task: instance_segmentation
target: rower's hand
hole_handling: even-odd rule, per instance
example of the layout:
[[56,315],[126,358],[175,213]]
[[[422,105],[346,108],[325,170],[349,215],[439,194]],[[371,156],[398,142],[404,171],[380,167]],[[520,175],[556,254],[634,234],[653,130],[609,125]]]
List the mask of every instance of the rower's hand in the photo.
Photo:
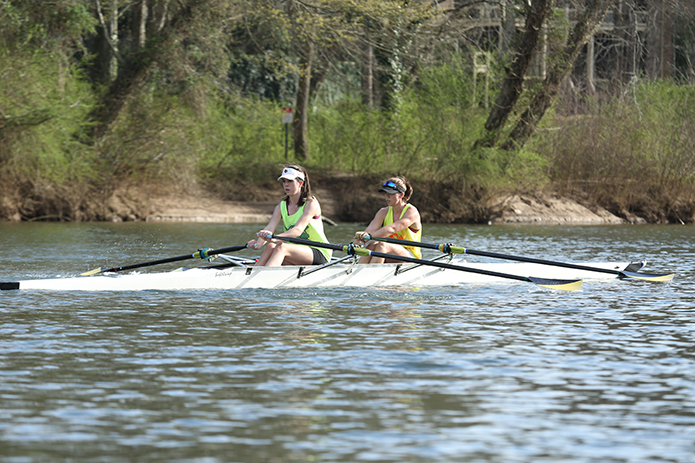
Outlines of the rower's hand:
[[257,232],[258,240],[250,240],[246,245],[251,249],[258,249],[262,247],[265,243],[265,242],[269,241],[267,237],[272,235],[271,231],[266,230],[262,230]]
[[356,244],[363,246],[371,237],[372,236],[368,233],[363,231],[364,232],[356,232],[353,238],[353,243]]

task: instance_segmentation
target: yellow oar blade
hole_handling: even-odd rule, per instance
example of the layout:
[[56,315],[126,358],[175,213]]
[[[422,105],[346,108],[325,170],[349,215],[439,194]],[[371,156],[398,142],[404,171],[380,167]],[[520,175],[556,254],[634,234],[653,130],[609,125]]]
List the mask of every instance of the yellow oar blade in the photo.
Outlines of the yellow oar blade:
[[674,273],[666,274],[651,274],[636,272],[622,271],[620,273],[620,277],[623,278],[640,279],[639,280],[659,282],[670,281],[674,278],[675,274]]
[[100,273],[105,269],[101,267],[79,274],[82,276],[88,276]]
[[582,284],[584,280],[566,280],[546,279],[542,278],[528,277],[528,280],[534,283],[539,286],[552,289],[568,291],[573,291],[581,289]]

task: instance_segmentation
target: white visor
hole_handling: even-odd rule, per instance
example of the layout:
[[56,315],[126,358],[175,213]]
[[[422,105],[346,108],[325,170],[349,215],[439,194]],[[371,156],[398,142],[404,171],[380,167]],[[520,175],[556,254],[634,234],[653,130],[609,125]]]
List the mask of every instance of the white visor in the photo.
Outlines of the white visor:
[[305,180],[304,174],[300,171],[291,167],[285,167],[282,172],[281,176],[277,179],[278,181],[282,179],[294,180],[297,179],[303,181]]

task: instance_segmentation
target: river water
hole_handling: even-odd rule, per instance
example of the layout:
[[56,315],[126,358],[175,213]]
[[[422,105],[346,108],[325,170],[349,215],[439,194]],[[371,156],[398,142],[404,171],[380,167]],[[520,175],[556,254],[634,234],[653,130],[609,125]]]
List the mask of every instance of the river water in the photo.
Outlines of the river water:
[[[4,463],[65,462],[482,462],[507,463],[524,462],[694,462],[695,455],[695,229],[690,226],[426,226],[424,241],[456,243],[473,249],[559,260],[584,261],[648,259],[650,272],[677,272],[673,282],[586,281],[579,292],[561,292],[521,282],[474,286],[422,288],[116,292],[112,293],[0,291],[0,461]],[[245,243],[260,226],[212,224],[0,224],[0,281],[75,275],[100,266],[124,265],[186,254],[202,247],[217,248]],[[326,229],[330,242],[345,243],[360,226],[344,224]]]

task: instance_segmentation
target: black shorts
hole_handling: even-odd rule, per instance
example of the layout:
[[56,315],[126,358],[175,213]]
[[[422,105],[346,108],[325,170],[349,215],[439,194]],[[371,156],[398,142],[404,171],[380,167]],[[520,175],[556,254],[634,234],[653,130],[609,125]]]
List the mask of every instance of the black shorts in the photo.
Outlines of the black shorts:
[[319,250],[315,248],[311,248],[313,253],[313,260],[312,265],[321,265],[327,263],[328,261],[323,253]]

